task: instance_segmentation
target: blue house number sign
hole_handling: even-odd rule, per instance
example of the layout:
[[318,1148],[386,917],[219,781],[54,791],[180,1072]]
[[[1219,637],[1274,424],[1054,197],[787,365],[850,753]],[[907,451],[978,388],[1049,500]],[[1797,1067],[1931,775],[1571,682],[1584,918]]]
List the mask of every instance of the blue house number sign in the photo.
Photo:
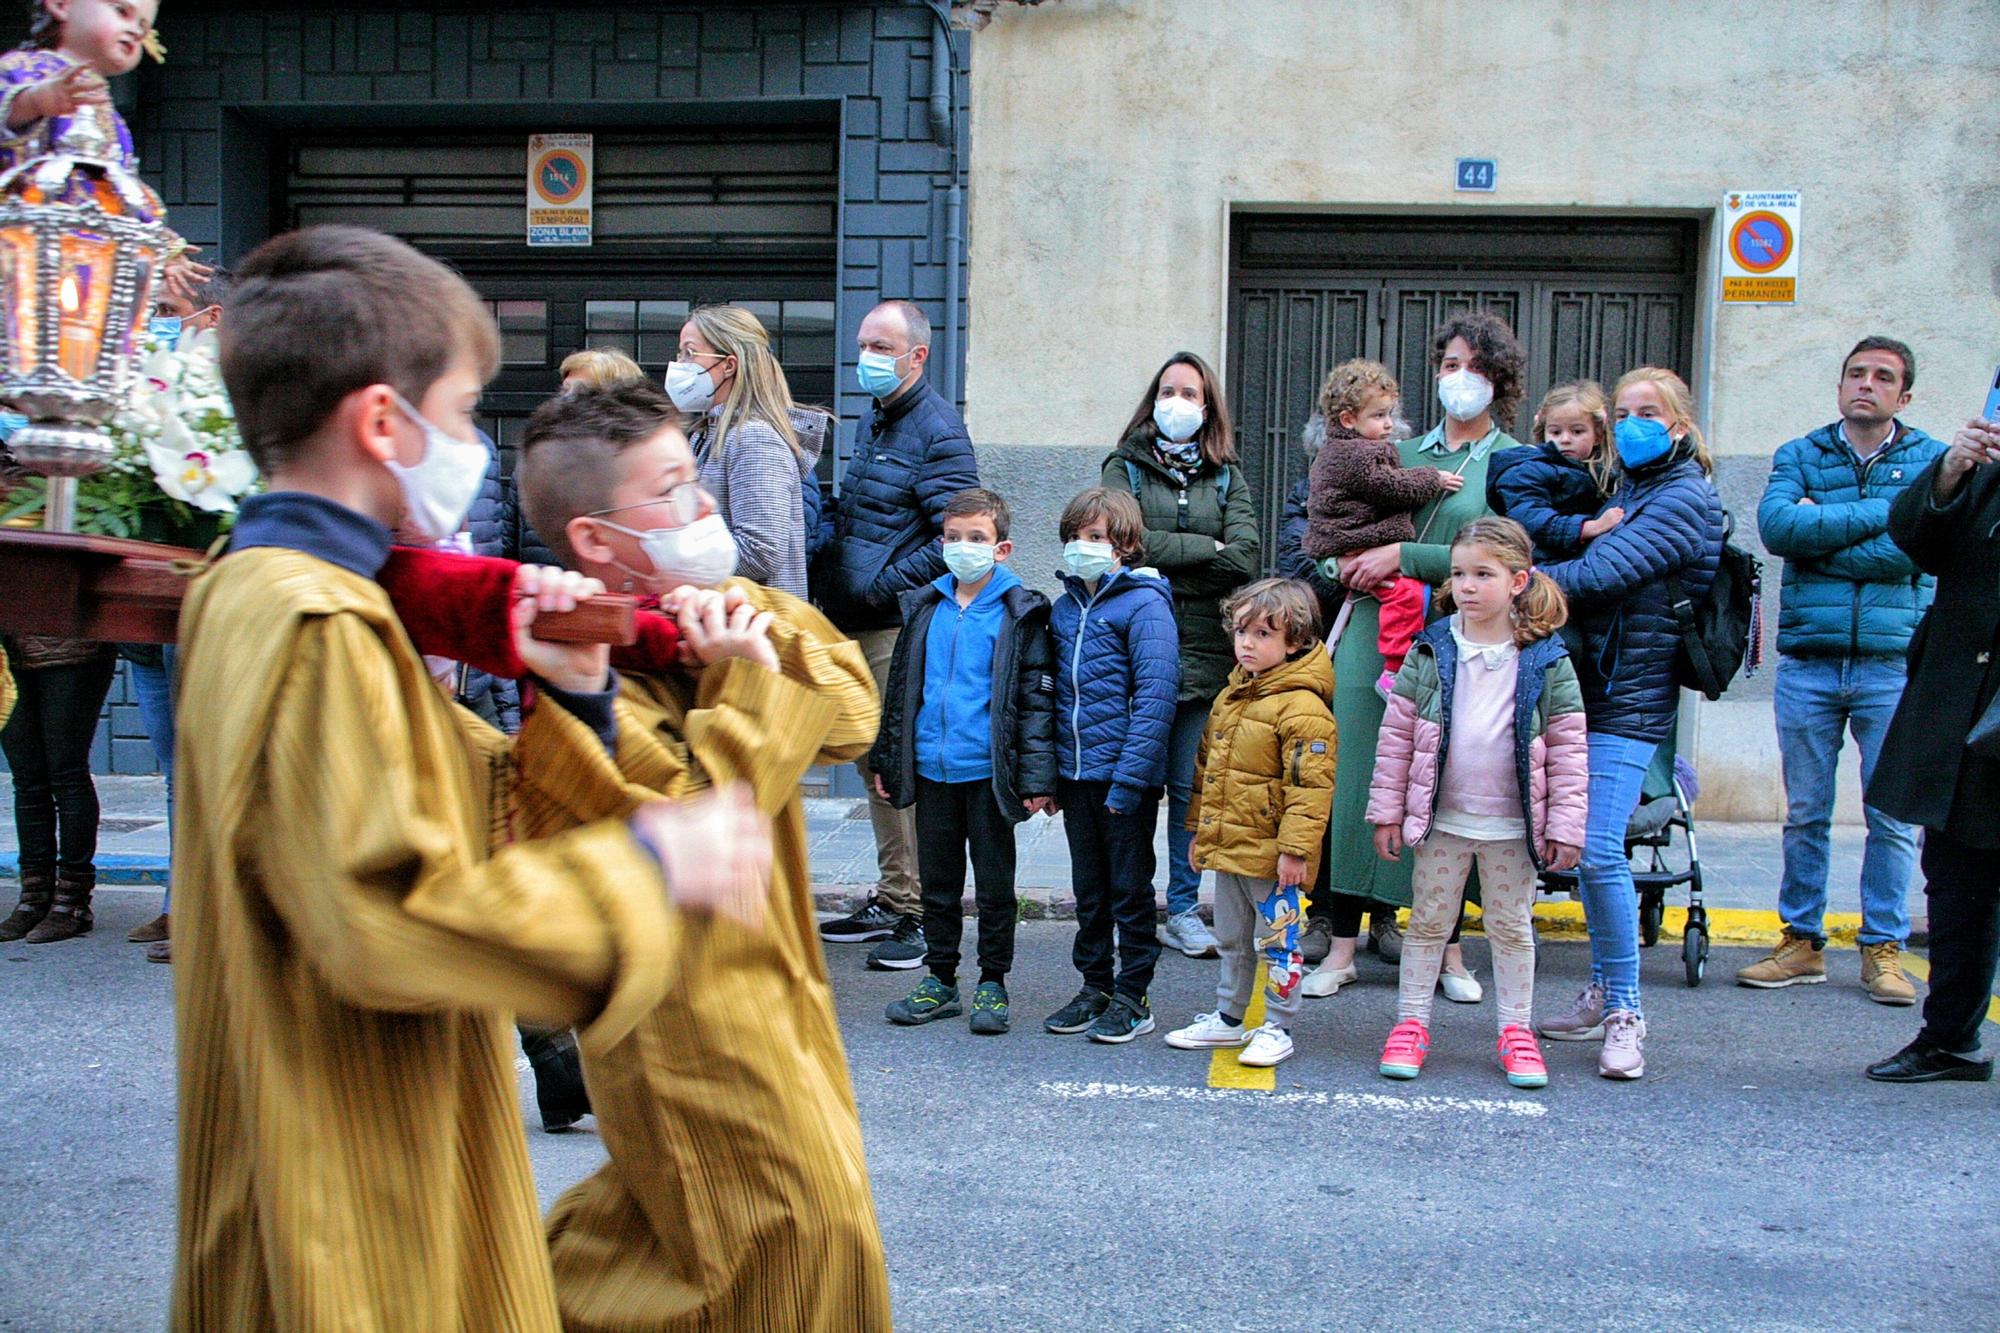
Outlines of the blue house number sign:
[[1461,191],[1491,192],[1496,189],[1497,168],[1495,159],[1461,158],[1456,160],[1456,190]]

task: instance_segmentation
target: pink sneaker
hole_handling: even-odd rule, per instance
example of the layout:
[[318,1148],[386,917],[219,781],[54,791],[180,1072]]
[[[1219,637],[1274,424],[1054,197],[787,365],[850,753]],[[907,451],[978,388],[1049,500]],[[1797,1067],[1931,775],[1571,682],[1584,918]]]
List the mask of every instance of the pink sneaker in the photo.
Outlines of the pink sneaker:
[[1427,1054],[1430,1037],[1426,1025],[1415,1019],[1405,1019],[1395,1025],[1384,1046],[1378,1071],[1385,1077],[1401,1080],[1409,1080],[1418,1077]]
[[1548,1080],[1547,1069],[1535,1038],[1527,1029],[1518,1025],[1509,1024],[1501,1028],[1497,1043],[1499,1059],[1509,1084],[1518,1088],[1532,1089],[1546,1087]]

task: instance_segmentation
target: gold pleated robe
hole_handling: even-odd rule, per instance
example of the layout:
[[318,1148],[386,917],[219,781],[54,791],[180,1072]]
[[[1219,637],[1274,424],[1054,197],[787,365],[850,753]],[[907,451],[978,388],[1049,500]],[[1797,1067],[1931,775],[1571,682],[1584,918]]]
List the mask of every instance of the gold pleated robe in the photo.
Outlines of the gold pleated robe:
[[880,702],[861,651],[811,607],[785,593],[735,580],[757,604],[776,613],[771,634],[782,672],[734,659],[696,673],[622,678],[616,768],[600,750],[588,783],[531,758],[540,738],[523,738],[523,782],[539,790],[532,806],[544,819],[561,806],[563,824],[613,816],[654,795],[683,796],[733,779],[748,782],[772,820],[775,858],[769,917],[761,934],[722,920],[690,921],[677,940],[673,982],[662,1003],[620,1041],[587,1031],[580,1041],[589,1093],[610,1162],[557,1200],[547,1229],[564,1326],[570,1330],[871,1330],[891,1327],[886,1271],[856,1109],[813,909],[799,783],[809,765],[848,763],[873,742]]
[[[507,740],[443,698],[376,583],[299,551],[256,547],[229,555],[191,589],[181,618],[174,924],[179,1115],[179,1233],[171,1319],[174,1329],[555,1330],[558,1318],[513,1067],[513,1012],[580,1025],[596,1045],[613,1044],[657,1003],[667,984],[675,930],[658,867],[621,826],[602,825],[494,853],[512,774]],[[535,747],[550,781],[605,747],[582,724],[556,729]],[[565,716],[544,704],[529,729],[540,732]]]

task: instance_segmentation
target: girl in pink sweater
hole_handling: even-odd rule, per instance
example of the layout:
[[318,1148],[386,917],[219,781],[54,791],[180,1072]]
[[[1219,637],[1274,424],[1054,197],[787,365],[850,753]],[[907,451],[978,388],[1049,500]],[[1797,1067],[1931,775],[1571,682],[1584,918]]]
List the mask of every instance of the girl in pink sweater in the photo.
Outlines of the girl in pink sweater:
[[1470,869],[1477,862],[1498,1000],[1500,1064],[1513,1087],[1546,1086],[1547,1069],[1530,1028],[1535,947],[1532,912],[1538,868],[1574,868],[1584,836],[1588,774],[1585,720],[1578,679],[1556,634],[1568,615],[1563,593],[1533,567],[1529,534],[1513,519],[1483,517],[1465,525],[1452,544],[1450,581],[1438,604],[1456,612],[1420,634],[1397,677],[1381,728],[1367,814],[1380,856],[1394,861],[1409,846],[1415,857],[1412,913],[1400,967],[1399,1019],[1383,1049],[1379,1072],[1390,1078],[1415,1079],[1428,1052],[1432,1000],[1446,942],[1458,914]]

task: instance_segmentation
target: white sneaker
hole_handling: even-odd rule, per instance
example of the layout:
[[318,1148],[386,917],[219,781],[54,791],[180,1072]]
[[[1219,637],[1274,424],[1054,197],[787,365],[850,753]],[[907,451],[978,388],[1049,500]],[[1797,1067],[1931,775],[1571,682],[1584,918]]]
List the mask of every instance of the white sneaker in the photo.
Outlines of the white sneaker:
[[1462,972],[1442,971],[1440,975],[1440,986],[1445,997],[1451,1001],[1463,1004],[1477,1004],[1483,999],[1483,988],[1469,970]]
[[1194,908],[1181,913],[1169,915],[1160,927],[1159,938],[1163,946],[1177,949],[1189,957],[1206,958],[1218,956],[1218,942]]
[[1255,1067],[1268,1067],[1277,1065],[1290,1057],[1294,1051],[1294,1044],[1288,1033],[1272,1024],[1267,1023],[1254,1030],[1246,1047],[1238,1057],[1239,1064]]
[[1244,1046],[1254,1033],[1242,1025],[1225,1023],[1218,1011],[1199,1015],[1190,1025],[1168,1033],[1164,1039],[1168,1045],[1181,1049],[1203,1049]]
[[1354,961],[1338,968],[1328,960],[1306,976],[1302,983],[1302,992],[1308,998],[1328,998],[1337,993],[1342,986],[1358,981],[1359,971]]

